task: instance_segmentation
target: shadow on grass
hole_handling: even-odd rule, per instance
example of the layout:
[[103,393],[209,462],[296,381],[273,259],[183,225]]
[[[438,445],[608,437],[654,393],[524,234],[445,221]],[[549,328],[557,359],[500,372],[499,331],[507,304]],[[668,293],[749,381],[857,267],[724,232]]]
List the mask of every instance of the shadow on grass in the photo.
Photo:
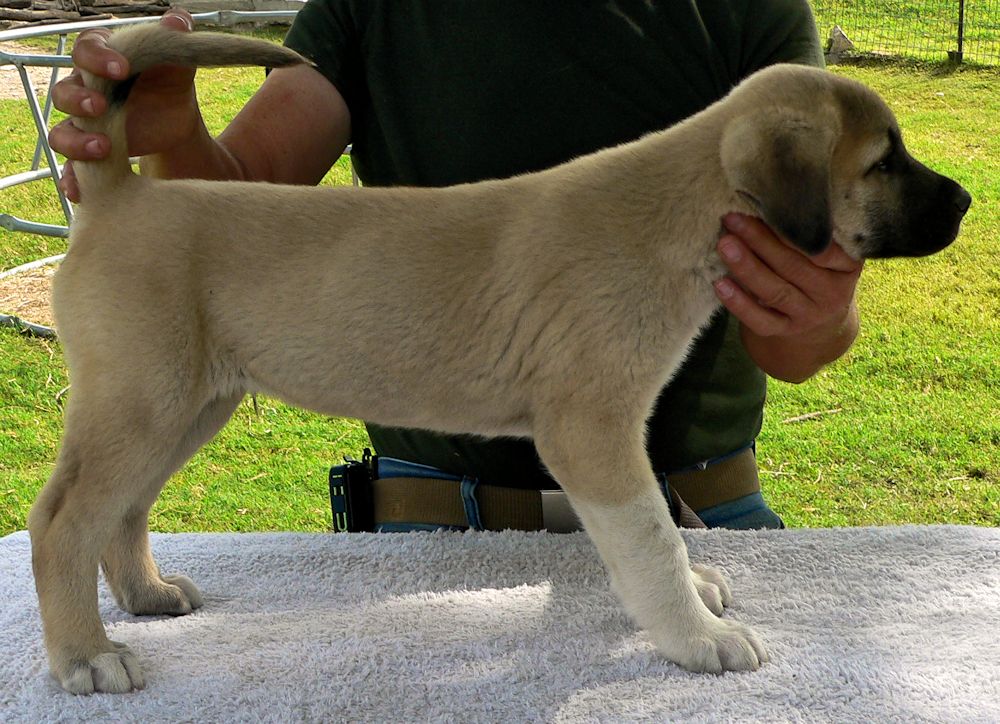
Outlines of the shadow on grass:
[[966,61],[960,63],[951,59],[935,61],[872,53],[860,53],[842,57],[835,65],[851,67],[882,69],[894,69],[921,73],[929,77],[944,77],[964,72],[991,73],[996,74],[1000,79],[1000,66],[992,66]]

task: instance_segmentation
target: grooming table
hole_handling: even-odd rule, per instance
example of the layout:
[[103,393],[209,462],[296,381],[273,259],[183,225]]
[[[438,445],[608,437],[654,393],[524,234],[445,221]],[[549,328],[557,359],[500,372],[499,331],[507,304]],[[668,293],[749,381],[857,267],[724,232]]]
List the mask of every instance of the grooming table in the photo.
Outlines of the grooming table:
[[727,573],[736,601],[726,615],[751,623],[765,640],[772,660],[756,673],[693,675],[661,659],[620,610],[595,550],[584,534],[488,533],[328,534],[154,534],[151,545],[164,572],[182,572],[194,578],[205,596],[205,607],[185,617],[135,617],[120,611],[102,581],[99,607],[112,639],[131,644],[145,669],[147,689],[129,694],[71,697],[48,676],[31,571],[28,533],[19,532],[0,540],[0,721],[524,721],[884,721],[1000,722],[1000,529],[947,526],[769,531],[684,531],[693,560],[714,564]]

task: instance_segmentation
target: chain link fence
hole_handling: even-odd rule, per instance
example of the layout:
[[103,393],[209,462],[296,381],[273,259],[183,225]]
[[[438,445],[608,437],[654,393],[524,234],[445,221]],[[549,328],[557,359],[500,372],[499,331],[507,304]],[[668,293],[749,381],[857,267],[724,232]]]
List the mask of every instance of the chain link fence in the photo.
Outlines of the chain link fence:
[[832,50],[847,53],[896,56],[935,61],[952,60],[1000,67],[1000,0],[810,0],[822,38],[828,38],[836,25],[842,32],[831,39]]

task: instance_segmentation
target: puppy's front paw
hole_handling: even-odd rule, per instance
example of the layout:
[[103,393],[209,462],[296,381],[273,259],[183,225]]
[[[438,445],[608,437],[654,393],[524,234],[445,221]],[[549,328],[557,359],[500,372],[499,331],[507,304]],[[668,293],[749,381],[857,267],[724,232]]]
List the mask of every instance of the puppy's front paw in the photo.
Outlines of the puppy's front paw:
[[706,617],[701,626],[691,629],[652,632],[657,647],[670,659],[684,668],[696,672],[721,673],[725,671],[743,671],[756,670],[767,661],[767,655],[760,639],[750,627],[731,620]]
[[109,641],[114,650],[99,653],[86,660],[71,660],[65,665],[53,670],[53,674],[65,690],[74,694],[90,694],[96,692],[121,693],[144,688],[145,680],[137,658],[126,645]]
[[713,568],[695,563],[692,567],[692,577],[696,588],[701,599],[708,609],[718,616],[722,616],[725,607],[731,606],[732,600],[732,595],[728,585],[720,572]]

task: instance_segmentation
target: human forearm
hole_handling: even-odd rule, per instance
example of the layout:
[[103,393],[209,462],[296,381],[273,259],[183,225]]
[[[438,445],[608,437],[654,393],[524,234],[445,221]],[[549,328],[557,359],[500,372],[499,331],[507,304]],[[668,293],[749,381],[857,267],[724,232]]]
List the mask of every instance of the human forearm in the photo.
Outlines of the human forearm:
[[759,367],[771,377],[787,382],[798,383],[810,378],[826,365],[842,356],[852,345],[859,331],[859,316],[856,304],[852,303],[841,320],[832,320],[826,325],[802,334],[787,336],[761,336],[745,325],[741,325],[742,341],[750,356]]
[[188,132],[176,143],[154,155],[142,158],[142,171],[161,178],[199,178],[217,180],[238,180],[293,184],[316,184],[346,147],[350,132],[350,116],[346,104],[333,86],[312,67],[302,65],[272,71],[261,87],[218,137],[212,138],[202,119],[196,98],[192,95],[183,120]]
[[191,136],[170,148],[157,153],[144,156],[140,159],[140,169],[142,174],[162,178],[174,179],[183,178],[195,178],[213,180],[246,180],[246,175],[243,166],[227,147],[211,136],[201,119],[199,114]]
[[808,257],[781,240],[759,219],[730,214],[724,220],[727,230],[718,243],[719,253],[731,274],[715,283],[719,299],[741,322],[742,340],[752,359],[769,375],[789,382],[800,382],[810,377],[824,365],[838,358],[851,346],[858,332],[859,321],[854,295],[863,264],[851,258],[834,242],[818,255]]

